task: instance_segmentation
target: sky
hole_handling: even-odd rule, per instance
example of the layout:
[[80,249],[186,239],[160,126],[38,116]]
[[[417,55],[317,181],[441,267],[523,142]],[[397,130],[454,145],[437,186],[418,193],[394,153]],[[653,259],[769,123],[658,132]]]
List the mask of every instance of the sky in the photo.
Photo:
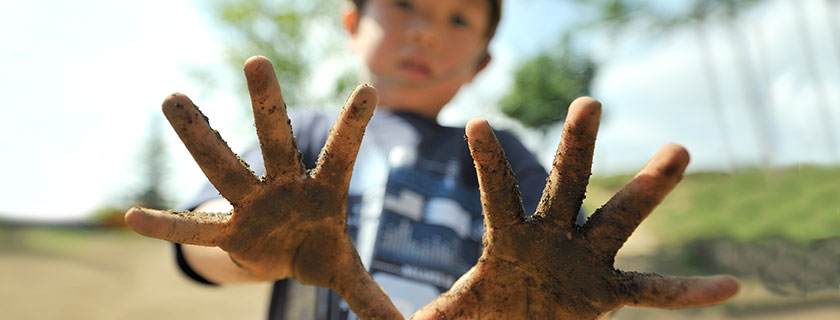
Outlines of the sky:
[[[148,0],[141,3],[103,0],[53,1],[7,1],[0,9],[0,89],[0,216],[18,219],[51,220],[82,219],[96,208],[119,204],[137,183],[143,141],[155,120],[166,127],[159,105],[169,93],[184,92],[193,98],[235,151],[243,149],[255,140],[254,134],[237,129],[242,95],[227,91],[207,92],[190,74],[192,70],[224,69],[220,34],[199,1]],[[773,0],[751,10],[735,22],[751,64],[759,70],[754,92],[741,80],[745,63],[738,59],[725,24],[715,20],[704,25],[722,102],[713,104],[701,55],[703,48],[694,28],[677,28],[649,38],[632,29],[612,37],[595,34],[583,41],[602,65],[591,93],[604,104],[604,115],[594,156],[594,175],[636,172],[664,143],[675,142],[688,147],[693,159],[688,171],[724,170],[761,164],[755,125],[744,94],[755,92],[769,112],[764,113],[772,153],[765,162],[780,167],[815,164],[836,164],[840,159],[840,48],[840,25],[829,17],[840,17],[840,5],[830,9],[824,0]],[[485,117],[495,126],[516,131],[544,164],[549,164],[559,138],[559,126],[544,136],[525,130],[496,112],[496,103],[512,82],[511,74],[520,61],[554,45],[558,33],[579,15],[557,0],[505,1],[502,23],[491,49],[494,59],[490,67],[455,98],[438,119],[448,125],[462,125],[471,118]],[[173,132],[165,131],[172,177],[167,186],[173,200],[186,201],[205,179]],[[804,42],[798,26],[805,26],[810,45]],[[798,18],[796,3],[803,8]]]

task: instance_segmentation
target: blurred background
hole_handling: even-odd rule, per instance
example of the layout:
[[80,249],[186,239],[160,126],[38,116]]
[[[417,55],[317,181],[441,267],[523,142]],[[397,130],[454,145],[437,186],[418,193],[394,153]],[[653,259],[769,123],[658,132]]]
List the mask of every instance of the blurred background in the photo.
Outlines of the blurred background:
[[[515,131],[547,167],[551,162],[568,102],[586,94],[603,101],[604,111],[585,210],[593,211],[619,189],[666,142],[685,144],[693,156],[685,179],[632,237],[619,256],[618,268],[685,275],[727,273],[736,275],[744,287],[737,298],[721,306],[680,311],[666,311],[626,308],[615,314],[615,319],[837,319],[840,309],[840,93],[840,0],[509,0],[504,2],[501,26],[491,46],[492,64],[445,109],[438,121],[459,127],[474,117],[488,118],[495,127]],[[171,209],[188,200],[206,180],[159,111],[160,102],[172,92],[189,94],[236,152],[256,142],[240,64],[249,56],[259,54],[272,58],[290,107],[337,110],[358,80],[357,58],[350,54],[338,18],[344,0],[296,1],[241,0],[113,2],[101,0],[33,1],[0,4],[0,153],[0,319],[144,319],[151,318],[256,319],[265,316],[269,291],[268,285],[238,285],[208,290],[183,278],[176,269],[170,245],[126,231],[121,216],[132,204]]]

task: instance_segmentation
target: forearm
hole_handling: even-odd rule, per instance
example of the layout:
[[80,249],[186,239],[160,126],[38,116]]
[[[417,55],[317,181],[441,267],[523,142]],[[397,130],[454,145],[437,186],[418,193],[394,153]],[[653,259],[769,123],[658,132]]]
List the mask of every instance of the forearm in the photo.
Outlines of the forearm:
[[228,253],[217,247],[207,247],[181,244],[181,249],[185,260],[191,269],[204,278],[213,283],[221,284],[226,283],[255,282],[259,280],[237,265],[230,259]]
[[[256,279],[244,269],[240,267],[230,258],[229,254],[218,247],[210,247],[182,244],[181,248],[184,259],[191,269],[199,275],[209,281],[217,284],[260,281]],[[223,212],[233,210],[230,205],[225,199],[218,199],[205,202],[197,207],[194,211],[203,212]]]

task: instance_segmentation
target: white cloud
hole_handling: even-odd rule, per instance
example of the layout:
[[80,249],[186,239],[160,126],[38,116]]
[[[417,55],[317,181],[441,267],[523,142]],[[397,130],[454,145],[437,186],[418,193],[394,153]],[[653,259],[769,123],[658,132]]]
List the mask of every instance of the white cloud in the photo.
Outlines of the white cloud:
[[[683,28],[657,40],[654,44],[635,42],[618,47],[602,70],[597,84],[596,93],[604,103],[606,116],[596,154],[596,168],[600,164],[607,172],[643,165],[641,152],[651,155],[650,146],[663,143],[664,138],[686,145],[693,154],[693,169],[728,168],[729,162],[717,115],[712,107],[698,39],[693,29]],[[748,60],[757,74],[758,88],[763,104],[761,114],[769,122],[774,153],[770,156],[773,165],[791,165],[804,162],[836,162],[825,142],[824,123],[840,124],[840,98],[837,94],[839,68],[827,30],[822,1],[803,2],[805,18],[809,29],[821,83],[816,83],[808,72],[807,66],[790,1],[773,1],[749,13],[736,23],[744,37]],[[731,160],[740,165],[758,165],[756,125],[746,98],[749,91],[742,78],[745,69],[732,45],[728,31],[720,21],[705,25],[709,38],[710,50],[721,96],[721,114],[724,118],[724,131],[728,134]],[[818,85],[830,93],[824,104],[819,102]],[[835,141],[840,139],[840,132],[834,131]],[[626,153],[625,158],[613,156]],[[829,110],[826,118],[823,109]]]
[[[160,117],[159,105],[166,95],[179,90],[191,96],[235,150],[242,150],[255,137],[234,127],[240,114],[232,93],[207,94],[185,75],[189,68],[224,69],[211,30],[194,3],[157,0],[134,3],[91,0],[70,2],[38,1],[8,3],[0,13],[0,71],[0,104],[4,113],[0,120],[0,151],[6,161],[0,169],[0,194],[5,194],[0,213],[42,218],[78,217],[120,195],[115,191],[132,183],[135,159],[152,115]],[[710,101],[696,36],[692,29],[679,29],[654,41],[628,40],[619,45],[599,47],[606,63],[597,80],[595,95],[604,102],[605,113],[595,157],[595,174],[638,170],[664,143],[677,142],[687,146],[692,154],[693,170],[727,168],[729,160]],[[838,162],[829,153],[824,140],[824,120],[840,125],[840,68],[835,35],[830,32],[829,13],[837,14],[838,6],[829,12],[823,1],[801,2],[810,32],[821,84],[815,82],[807,71],[791,1],[776,0],[752,11],[737,24],[744,28],[751,62],[761,61],[761,81],[767,84],[766,101],[770,102],[778,149],[773,163],[783,165],[805,162]],[[520,128],[499,116],[493,103],[502,95],[519,60],[553,44],[560,29],[575,18],[575,12],[551,0],[506,3],[505,18],[493,47],[495,62],[441,115],[444,122],[458,124],[474,117],[490,118],[495,126]],[[756,163],[756,152],[753,124],[745,107],[738,65],[725,29],[717,22],[706,25],[722,98],[721,108],[733,161],[742,164]],[[171,186],[180,197],[187,197],[204,178],[174,134],[166,130],[176,177]],[[540,155],[544,163],[550,163],[554,147],[539,147],[544,143],[537,135],[525,134],[525,144],[547,151]],[[829,117],[824,117],[817,86],[825,88]],[[558,130],[553,130],[544,141],[557,141]],[[840,144],[840,132],[835,128],[835,142]]]
[[[12,195],[0,207],[0,213],[17,215],[23,218],[45,219],[82,217],[95,207],[115,201],[122,194],[114,190],[123,190],[132,183],[140,141],[146,135],[150,115],[162,117],[158,107],[167,94],[180,90],[197,92],[195,85],[185,76],[184,67],[215,63],[219,60],[218,51],[200,15],[189,4],[154,1],[135,5],[101,1],[76,1],[71,4],[27,2],[4,14],[0,27],[17,32],[5,33],[6,49],[0,49],[0,65],[4,71],[0,84],[4,91],[0,102],[4,107],[4,116],[0,118],[0,144],[4,158],[14,160],[0,169],[6,183],[0,184],[0,194]],[[170,148],[176,156],[176,172],[189,161],[181,150]],[[193,171],[189,182],[202,178],[196,166],[189,162]],[[167,132],[171,145],[177,147],[177,138]]]

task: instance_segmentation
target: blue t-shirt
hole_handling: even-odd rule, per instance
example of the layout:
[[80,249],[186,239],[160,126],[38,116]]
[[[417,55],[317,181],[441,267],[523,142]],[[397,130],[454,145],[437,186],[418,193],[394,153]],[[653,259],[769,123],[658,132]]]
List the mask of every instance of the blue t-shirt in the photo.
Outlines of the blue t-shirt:
[[[377,109],[366,130],[354,168],[349,189],[348,212],[348,232],[371,275],[383,288],[400,311],[407,317],[430,302],[446,290],[464,273],[475,264],[481,252],[483,221],[476,174],[462,128],[440,126],[436,121],[409,113]],[[512,135],[504,131],[495,132],[506,154],[520,187],[526,213],[533,213],[538,203],[548,174],[531,153]],[[297,144],[307,168],[313,168],[336,117],[312,112],[292,112],[290,116]],[[322,288],[312,303],[316,319],[356,319],[338,295]],[[291,281],[277,281],[272,296],[269,319],[284,319],[288,306],[286,290]],[[241,156],[258,175],[265,172],[260,151],[256,147]],[[219,198],[218,192],[209,183],[188,207],[194,207],[204,202]],[[186,273],[198,281],[208,283],[189,268],[178,251],[179,264]]]

